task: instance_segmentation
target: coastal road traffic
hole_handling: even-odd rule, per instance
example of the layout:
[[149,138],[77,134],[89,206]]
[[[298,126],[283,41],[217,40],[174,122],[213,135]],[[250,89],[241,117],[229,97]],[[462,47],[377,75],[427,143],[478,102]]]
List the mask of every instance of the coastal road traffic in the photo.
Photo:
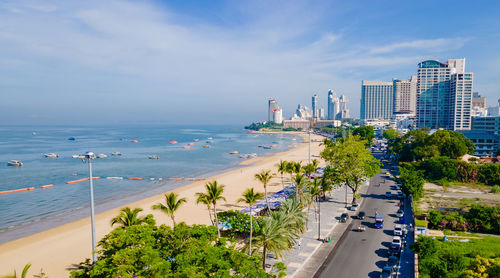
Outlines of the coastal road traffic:
[[[350,230],[346,231],[346,235],[336,248],[331,252],[321,268],[314,277],[379,277],[381,268],[386,265],[389,247],[393,237],[393,228],[398,219],[396,215],[399,201],[396,196],[389,198],[385,196],[386,191],[390,191],[394,194],[398,191],[394,189],[395,182],[385,175],[389,170],[390,165],[382,166],[382,172],[370,179],[370,185],[367,191],[363,196],[363,202],[358,211],[350,213],[351,217],[356,215],[361,211],[367,212],[364,220],[352,219],[353,224]],[[385,218],[383,229],[376,229],[374,226],[375,219],[374,218],[376,212],[383,214]],[[359,232],[355,231],[356,227],[360,224],[366,226],[366,232]],[[373,153],[377,158],[381,158],[382,153]]]

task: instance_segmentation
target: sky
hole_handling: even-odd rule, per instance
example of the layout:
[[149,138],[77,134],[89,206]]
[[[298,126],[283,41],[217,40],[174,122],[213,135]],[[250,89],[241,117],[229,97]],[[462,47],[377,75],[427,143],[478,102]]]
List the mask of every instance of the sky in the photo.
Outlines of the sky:
[[487,97],[489,106],[495,105],[500,93],[500,1],[355,1],[216,1],[68,1],[48,0],[44,1],[0,0],[0,124],[59,124],[78,125],[159,123],[164,124],[244,124],[267,119],[267,99],[275,97],[287,117],[292,116],[298,104],[310,105],[313,93],[319,96],[319,107],[326,107],[328,89],[347,96],[352,116],[359,117],[361,80],[379,80],[390,81],[394,78],[406,79],[416,74],[418,62],[428,59],[466,58],[466,71],[474,73],[474,90]]

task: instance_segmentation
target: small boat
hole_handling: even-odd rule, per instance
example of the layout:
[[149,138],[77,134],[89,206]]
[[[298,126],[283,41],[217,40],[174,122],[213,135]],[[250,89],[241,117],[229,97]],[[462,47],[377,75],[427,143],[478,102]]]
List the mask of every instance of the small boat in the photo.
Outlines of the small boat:
[[237,155],[240,153],[237,151],[231,151],[233,152],[229,152],[229,154],[233,155]]
[[203,148],[210,148],[210,145],[203,145]]
[[68,140],[70,141],[74,141],[77,139],[74,137],[69,137]]
[[120,141],[127,141],[127,139],[125,138],[120,138]]
[[190,146],[182,146],[182,149],[190,149]]
[[106,179],[117,180],[123,180],[123,177],[106,177]]
[[152,159],[159,159],[160,157],[156,155],[151,155],[147,158]]
[[170,144],[178,144],[178,142],[173,140],[169,141]]
[[59,156],[57,154],[53,153],[47,153],[43,155],[47,158],[56,158]]
[[37,133],[36,132],[32,132],[32,135],[37,135]]
[[83,155],[75,155],[77,154],[73,155],[72,154],[72,158],[78,158],[83,159],[86,157]]
[[274,148],[278,147],[278,145],[274,144],[269,147]]
[[113,156],[119,156],[123,155],[119,152],[114,152],[110,154]]
[[213,140],[213,138],[211,137],[206,138],[209,140]]
[[17,166],[19,167],[23,165],[24,164],[20,161],[14,160],[10,160],[12,161],[8,161],[7,164],[9,166]]
[[194,139],[195,142],[198,142],[200,140],[198,139]]
[[100,158],[107,158],[107,155],[105,154],[101,154],[103,153],[99,154],[95,157]]
[[264,148],[264,146],[262,145],[258,145],[259,148]]
[[138,143],[138,140],[132,140],[129,142],[134,143]]
[[192,143],[188,143],[189,146],[194,146],[196,144]]
[[271,149],[271,146],[263,146],[264,149]]

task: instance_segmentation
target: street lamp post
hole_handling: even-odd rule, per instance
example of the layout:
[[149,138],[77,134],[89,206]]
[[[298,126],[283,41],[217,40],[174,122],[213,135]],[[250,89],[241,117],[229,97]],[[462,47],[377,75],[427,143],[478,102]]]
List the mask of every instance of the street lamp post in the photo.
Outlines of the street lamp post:
[[310,129],[308,130],[309,136],[309,157],[308,155],[309,159],[309,165],[311,162],[311,131]]
[[94,201],[93,186],[92,165],[91,161],[95,158],[95,154],[92,152],[86,152],[84,157],[88,160],[89,170],[89,176],[90,194],[90,198],[91,218],[91,222],[92,244],[92,256],[94,264],[97,261],[96,246],[95,225],[94,216]]

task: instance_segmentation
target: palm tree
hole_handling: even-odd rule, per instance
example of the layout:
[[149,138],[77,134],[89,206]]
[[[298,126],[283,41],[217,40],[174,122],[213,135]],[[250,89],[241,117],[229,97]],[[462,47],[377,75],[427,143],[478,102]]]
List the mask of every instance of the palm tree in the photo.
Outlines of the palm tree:
[[[22,272],[20,278],[26,278],[27,274],[27,272],[31,266],[31,264],[26,264],[24,267]],[[1,276],[3,278],[18,278],[16,271],[14,269],[14,273],[13,275]]]
[[256,193],[253,188],[247,188],[249,189],[245,190],[243,194],[242,193],[243,198],[238,199],[237,203],[238,202],[244,202],[249,205],[250,221],[250,231],[249,246],[249,250],[248,254],[250,255],[251,254],[252,246],[252,242],[253,224],[253,220],[252,207],[258,200],[263,198],[265,196],[261,193]]
[[211,200],[210,200],[208,195],[204,193],[196,193],[197,196],[196,203],[197,204],[201,203],[206,205],[209,215],[210,220],[212,224],[213,225],[214,225],[214,221],[212,217],[211,210]]
[[302,171],[303,169],[300,161],[298,162],[294,162],[292,168],[293,173],[296,173],[294,174],[299,175]]
[[127,227],[135,225],[140,225],[144,223],[148,223],[149,219],[149,217],[138,217],[138,213],[144,210],[141,208],[136,208],[132,210],[128,207],[126,207],[121,209],[119,215],[115,217],[111,220],[111,226],[118,224],[118,225],[126,228]]
[[323,200],[326,200],[326,192],[328,192],[332,190],[333,188],[332,184],[324,175],[320,180],[320,185],[321,191],[323,195]]
[[[215,219],[215,224],[217,228],[218,234],[219,239],[220,237],[220,232],[218,220],[216,207],[217,201],[222,200],[226,201],[226,198],[222,196],[223,191],[225,186],[223,185],[219,185],[217,181],[212,181],[214,182],[209,182],[205,183],[206,193],[195,193],[198,197],[198,199],[203,198],[201,199],[206,198],[210,202],[213,207],[213,212]],[[200,197],[204,195],[203,194],[207,196],[205,197]]]
[[315,166],[311,163],[310,164],[306,164],[303,168],[304,173],[309,177],[315,172],[316,172]]
[[285,250],[289,250],[290,246],[291,232],[285,228],[284,221],[281,219],[277,219],[270,217],[265,217],[263,220],[260,233],[254,238],[255,245],[262,249],[262,267],[265,271],[266,265],[266,261],[267,253],[270,252],[274,253],[277,258],[282,257]]
[[318,221],[318,241],[320,238],[320,211],[319,196],[321,193],[320,183],[320,179],[319,179],[315,177],[313,181],[313,182],[310,183],[309,188],[309,192],[313,201],[313,205],[315,213],[315,217]]
[[281,179],[283,188],[284,190],[284,186],[283,175],[284,173],[288,173],[287,171],[288,163],[287,161],[279,160],[281,161],[277,164],[276,165],[278,169],[277,168],[277,172],[281,174]]
[[301,202],[303,198],[304,194],[304,190],[307,184],[307,180],[306,179],[303,175],[297,174],[293,180],[295,184],[296,190],[296,195],[298,198],[299,202]]
[[293,179],[293,175],[295,166],[295,162],[293,161],[289,161],[291,162],[287,162],[286,165],[285,172],[289,174],[290,176],[290,180],[292,183]]
[[182,198],[178,199],[179,195],[174,192],[170,192],[172,193],[165,194],[165,205],[161,203],[152,206],[153,209],[162,211],[172,218],[174,227],[176,224],[174,214],[179,208],[182,204],[183,203],[187,202],[187,198]]
[[267,197],[267,185],[271,179],[274,175],[275,174],[271,174],[271,170],[263,170],[259,173],[255,174],[255,179],[259,180],[263,185],[265,190],[264,195],[266,202],[268,212],[269,210],[269,203]]

